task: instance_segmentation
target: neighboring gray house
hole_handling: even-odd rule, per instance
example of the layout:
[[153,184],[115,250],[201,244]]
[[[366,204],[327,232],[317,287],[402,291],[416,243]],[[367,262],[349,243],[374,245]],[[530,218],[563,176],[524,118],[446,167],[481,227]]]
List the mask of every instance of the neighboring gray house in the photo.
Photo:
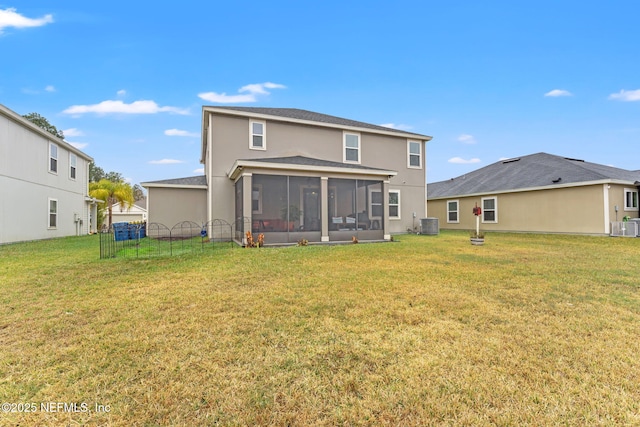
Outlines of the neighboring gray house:
[[441,229],[475,229],[475,217],[472,211],[476,204],[482,209],[481,230],[558,233],[611,234],[611,222],[622,221],[625,216],[635,218],[639,217],[638,190],[640,183],[640,172],[626,170],[576,159],[542,153],[529,155],[500,161],[458,177],[428,185],[428,203],[429,216],[438,218]]
[[361,240],[389,240],[392,234],[415,229],[426,214],[426,143],[432,137],[298,109],[284,108],[216,107],[204,106],[202,112],[202,132],[201,161],[205,166],[205,176],[142,183],[148,190],[148,221],[162,223],[170,227],[180,221],[188,220],[203,224],[219,218],[233,225],[239,240],[246,231],[264,234],[267,243],[296,242],[301,239],[318,242],[349,241],[354,236]]
[[97,201],[88,196],[88,168],[92,158],[64,141],[45,131],[4,106],[0,104],[0,244],[12,242],[34,240],[66,236],[87,234],[96,228],[95,224]]

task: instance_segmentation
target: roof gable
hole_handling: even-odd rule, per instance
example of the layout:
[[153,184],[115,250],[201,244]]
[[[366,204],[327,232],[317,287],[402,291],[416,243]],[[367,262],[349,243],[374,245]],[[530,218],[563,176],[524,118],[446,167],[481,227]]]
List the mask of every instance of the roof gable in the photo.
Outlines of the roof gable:
[[543,153],[539,153],[517,158],[502,160],[464,175],[445,181],[428,184],[427,189],[429,199],[445,197],[492,193],[549,186],[558,186],[605,180],[627,181],[631,183],[640,180],[640,173],[594,163]]
[[64,140],[48,132],[0,103],[0,113],[9,119],[18,124],[41,136],[49,141],[54,143],[90,162],[93,158]]

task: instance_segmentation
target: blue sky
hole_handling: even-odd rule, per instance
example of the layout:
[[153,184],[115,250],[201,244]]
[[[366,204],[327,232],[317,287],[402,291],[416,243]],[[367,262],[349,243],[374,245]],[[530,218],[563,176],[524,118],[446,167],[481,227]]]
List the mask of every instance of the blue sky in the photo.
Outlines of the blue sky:
[[638,0],[600,1],[398,1],[305,2],[297,1],[183,1],[170,6],[131,1],[123,2],[0,0],[0,103],[20,114],[38,112],[66,134],[66,139],[94,157],[97,165],[108,171],[118,171],[133,183],[199,174],[199,136],[202,105],[226,105],[300,108],[434,136],[427,148],[428,182],[454,177],[505,158],[544,152],[635,170],[640,168],[640,27],[636,23],[640,8]]

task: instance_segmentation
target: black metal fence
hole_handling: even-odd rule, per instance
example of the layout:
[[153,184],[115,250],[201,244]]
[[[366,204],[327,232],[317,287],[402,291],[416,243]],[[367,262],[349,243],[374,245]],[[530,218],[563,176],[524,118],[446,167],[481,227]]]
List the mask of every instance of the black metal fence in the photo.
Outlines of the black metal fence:
[[234,241],[234,226],[223,220],[216,219],[201,225],[191,221],[183,221],[170,228],[163,224],[157,223],[117,223],[100,231],[100,258],[145,258],[180,255],[188,253],[194,253],[217,249],[232,248],[237,245]]

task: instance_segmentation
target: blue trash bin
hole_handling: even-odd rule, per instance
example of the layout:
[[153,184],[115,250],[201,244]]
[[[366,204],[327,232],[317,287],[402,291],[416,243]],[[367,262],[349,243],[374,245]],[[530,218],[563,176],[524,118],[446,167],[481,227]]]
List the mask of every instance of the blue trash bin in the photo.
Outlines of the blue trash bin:
[[115,223],[113,224],[112,224],[114,232],[114,235],[115,241],[122,241],[130,239],[129,234],[128,223]]

